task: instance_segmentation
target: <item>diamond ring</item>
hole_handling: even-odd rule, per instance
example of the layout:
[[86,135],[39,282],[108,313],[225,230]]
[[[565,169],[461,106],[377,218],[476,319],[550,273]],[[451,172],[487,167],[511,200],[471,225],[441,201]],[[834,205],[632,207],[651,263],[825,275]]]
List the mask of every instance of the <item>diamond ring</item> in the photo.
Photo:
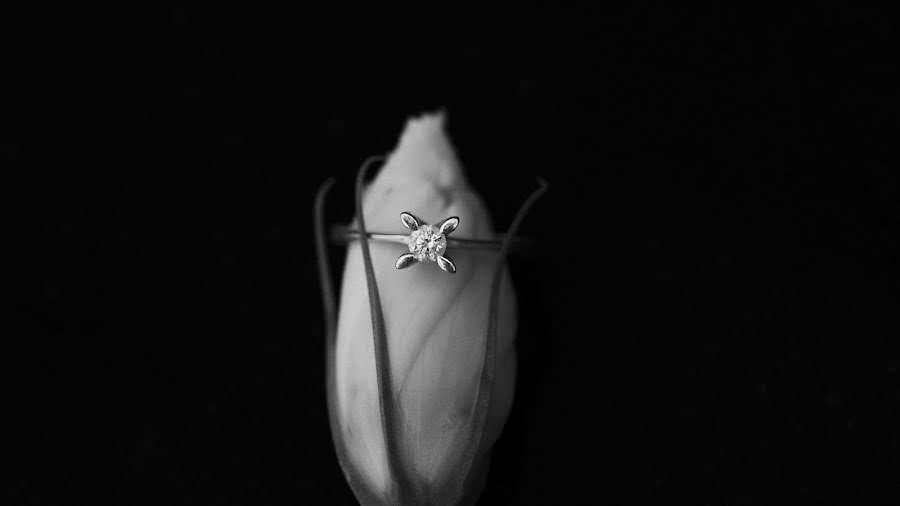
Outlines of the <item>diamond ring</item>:
[[[371,240],[401,243],[407,245],[409,252],[399,256],[395,263],[396,269],[404,269],[417,262],[426,263],[437,263],[440,268],[449,273],[456,273],[456,263],[446,254],[447,248],[485,249],[500,250],[503,238],[496,240],[458,239],[449,237],[459,226],[461,220],[457,217],[450,217],[444,220],[438,226],[426,223],[409,212],[402,212],[400,216],[401,222],[410,232],[406,234],[367,233],[366,237]],[[360,231],[342,227],[334,227],[331,237],[334,242],[342,243],[360,239]]]

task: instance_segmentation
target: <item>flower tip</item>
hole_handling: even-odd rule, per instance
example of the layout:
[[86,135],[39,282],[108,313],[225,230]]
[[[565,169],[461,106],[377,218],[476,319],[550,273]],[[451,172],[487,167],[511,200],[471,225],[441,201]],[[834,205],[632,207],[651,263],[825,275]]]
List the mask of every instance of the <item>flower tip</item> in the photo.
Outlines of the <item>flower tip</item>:
[[442,108],[436,111],[421,114],[408,119],[398,144],[381,170],[378,177],[386,182],[394,183],[411,182],[418,184],[425,182],[432,184],[439,188],[450,188],[466,186],[467,182],[460,164],[445,130],[446,114]]

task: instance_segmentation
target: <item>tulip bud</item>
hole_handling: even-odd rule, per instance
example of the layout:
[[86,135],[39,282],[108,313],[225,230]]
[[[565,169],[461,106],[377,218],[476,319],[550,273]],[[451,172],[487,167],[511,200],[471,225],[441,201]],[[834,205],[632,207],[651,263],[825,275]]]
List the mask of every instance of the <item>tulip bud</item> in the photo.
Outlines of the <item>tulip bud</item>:
[[[516,301],[509,273],[503,264],[493,333],[488,330],[492,282],[498,263],[498,251],[456,248],[450,250],[457,272],[449,275],[434,264],[416,264],[401,271],[394,266],[398,256],[408,251],[406,245],[368,240],[368,245],[387,343],[381,374],[388,374],[387,383],[380,383],[369,291],[361,241],[349,242],[343,274],[334,351],[328,355],[329,393],[333,435],[348,480],[361,502],[379,504],[451,504],[478,496],[486,472],[487,454],[502,430],[512,404],[516,371],[514,337],[516,330]],[[484,202],[469,185],[445,133],[441,113],[409,120],[397,146],[372,182],[365,188],[361,201],[366,231],[396,234],[405,233],[399,215],[407,210],[431,225],[451,216],[459,217],[459,226],[453,233],[454,238],[493,240],[497,238]],[[479,403],[487,345],[493,335],[489,403]],[[385,424],[381,398],[391,411],[392,421]],[[390,384],[390,392],[379,392],[379,385]],[[359,228],[358,218],[350,227]]]

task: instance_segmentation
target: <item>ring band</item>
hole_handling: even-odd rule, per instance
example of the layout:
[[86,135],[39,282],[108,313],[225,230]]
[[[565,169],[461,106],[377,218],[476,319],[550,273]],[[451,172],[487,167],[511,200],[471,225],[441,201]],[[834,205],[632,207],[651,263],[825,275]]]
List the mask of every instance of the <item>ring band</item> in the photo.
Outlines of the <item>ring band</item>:
[[[500,240],[484,240],[447,238],[447,246],[456,248],[500,250],[502,243],[502,235]],[[342,244],[359,239],[361,235],[359,231],[342,226],[335,226],[332,230],[331,238],[333,242]],[[398,243],[408,245],[410,241],[410,236],[406,234],[367,233],[366,235],[369,240]]]
[[[502,237],[497,240],[460,239],[448,237],[459,225],[460,221],[458,217],[451,217],[444,220],[438,225],[429,225],[407,212],[401,212],[401,224],[410,230],[410,234],[365,233],[368,240],[405,244],[409,251],[398,258],[395,264],[396,269],[404,269],[417,262],[426,263],[437,263],[441,269],[451,274],[456,272],[456,265],[446,253],[447,248],[494,250],[500,250],[503,243]],[[331,233],[332,241],[341,244],[360,239],[362,235],[360,231],[341,226],[334,226]],[[520,246],[522,241],[513,241],[511,246]]]

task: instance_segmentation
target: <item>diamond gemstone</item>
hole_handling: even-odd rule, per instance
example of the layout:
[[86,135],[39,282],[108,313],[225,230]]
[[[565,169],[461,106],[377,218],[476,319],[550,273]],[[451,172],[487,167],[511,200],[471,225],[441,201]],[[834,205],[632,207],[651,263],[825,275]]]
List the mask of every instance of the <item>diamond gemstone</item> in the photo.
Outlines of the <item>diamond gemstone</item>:
[[418,261],[428,263],[435,262],[438,256],[443,254],[446,248],[447,241],[445,235],[440,233],[439,228],[432,225],[425,224],[419,226],[419,228],[411,233],[408,246],[410,251]]

